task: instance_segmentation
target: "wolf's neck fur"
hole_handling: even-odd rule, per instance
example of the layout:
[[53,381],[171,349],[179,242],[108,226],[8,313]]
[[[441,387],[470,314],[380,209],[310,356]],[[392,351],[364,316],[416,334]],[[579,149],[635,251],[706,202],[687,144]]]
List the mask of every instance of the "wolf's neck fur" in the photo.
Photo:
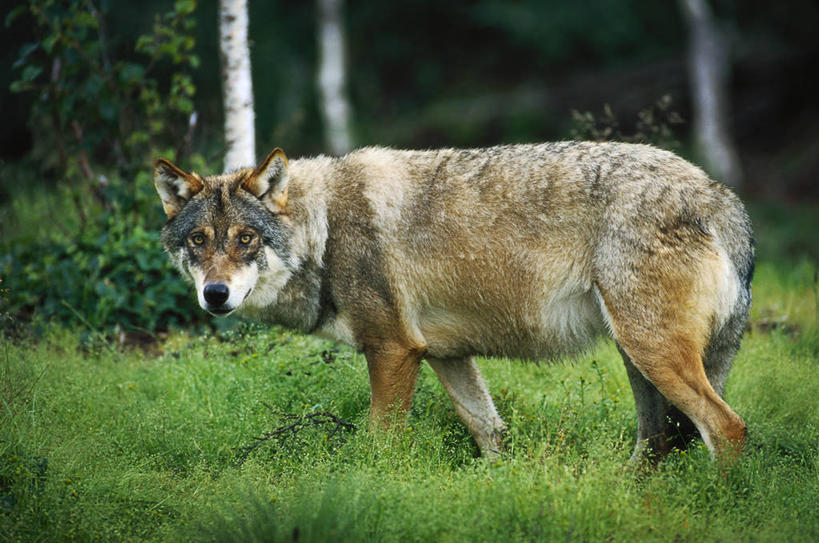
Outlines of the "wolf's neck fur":
[[323,157],[300,159],[291,162],[288,169],[288,211],[286,216],[292,227],[289,266],[291,273],[284,287],[280,290],[272,303],[265,305],[245,308],[243,313],[252,318],[276,323],[308,333],[313,332],[335,313],[334,305],[325,284],[324,257],[328,240],[327,207],[330,179],[335,159]]

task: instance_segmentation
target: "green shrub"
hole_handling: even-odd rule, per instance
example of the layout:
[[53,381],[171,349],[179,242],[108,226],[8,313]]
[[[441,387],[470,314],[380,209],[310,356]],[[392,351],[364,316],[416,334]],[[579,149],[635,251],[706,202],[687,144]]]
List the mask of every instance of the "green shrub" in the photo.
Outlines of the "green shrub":
[[[93,330],[104,330],[112,328],[158,330],[201,322],[201,312],[194,304],[191,287],[184,283],[163,252],[159,239],[159,227],[162,223],[157,202],[152,206],[139,202],[132,203],[133,209],[124,208],[114,199],[115,205],[111,211],[97,215],[95,223],[73,241],[66,242],[44,241],[12,244],[0,250],[0,275],[7,290],[6,311],[21,319],[36,315],[69,323],[79,322]],[[153,194],[153,187],[146,171],[136,178],[142,192]]]
[[10,10],[5,24],[29,24],[36,41],[24,45],[14,66],[19,75],[10,90],[35,95],[29,121],[36,134],[36,144],[29,161],[31,172],[15,171],[17,204],[25,191],[19,188],[39,171],[55,185],[41,188],[31,195],[34,206],[8,204],[1,216],[19,219],[17,231],[0,244],[0,279],[7,290],[0,312],[8,315],[1,327],[7,328],[10,321],[26,322],[36,317],[81,325],[96,336],[115,330],[164,330],[170,327],[201,323],[205,315],[194,304],[191,288],[185,284],[163,254],[158,234],[165,218],[152,184],[150,160],[159,155],[199,165],[203,160],[190,152],[191,132],[195,126],[194,103],[195,90],[190,72],[198,66],[193,37],[195,0],[176,0],[171,11],[155,18],[152,30],[129,45],[106,33],[106,13],[110,6],[89,0],[68,3],[57,0],[33,0]]
[[31,93],[35,98],[30,114],[30,124],[35,133],[35,152],[44,159],[45,164],[75,186],[94,181],[96,164],[115,165],[118,173],[128,176],[141,169],[157,148],[169,146],[184,148],[189,141],[189,116],[194,113],[195,88],[190,72],[199,65],[199,59],[193,52],[195,41],[193,37],[195,0],[176,0],[172,11],[156,17],[151,33],[139,36],[134,44],[128,44],[106,32],[106,13],[110,7],[106,1],[98,4],[92,1],[31,0],[9,12],[5,24],[29,24],[36,41],[22,45],[14,66],[19,78],[10,84],[11,92]]

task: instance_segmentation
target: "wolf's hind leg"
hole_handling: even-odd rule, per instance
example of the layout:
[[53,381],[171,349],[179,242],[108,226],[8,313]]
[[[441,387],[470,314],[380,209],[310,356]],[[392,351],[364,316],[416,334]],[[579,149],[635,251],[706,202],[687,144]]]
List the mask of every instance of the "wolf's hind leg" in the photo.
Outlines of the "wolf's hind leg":
[[[746,430],[744,422],[722,399],[708,380],[700,353],[704,350],[694,337],[686,333],[686,325],[667,323],[649,328],[653,332],[648,335],[646,328],[634,323],[627,314],[610,309],[615,330],[615,339],[642,376],[693,422],[709,449],[715,454],[733,456],[740,451],[744,443]],[[645,415],[649,400],[638,399],[639,392],[649,391],[647,398],[653,397],[650,389],[638,379],[632,378],[632,386],[636,380],[635,399]],[[659,414],[655,413],[648,417],[650,421],[645,427],[646,434],[659,428]]]
[[428,361],[451,398],[458,414],[473,436],[485,458],[496,456],[502,449],[505,426],[497,412],[480,372],[472,357],[464,358],[440,359],[428,358]]
[[[719,395],[734,351],[715,348],[724,342],[715,340],[736,317],[736,328],[741,331],[742,312],[735,309],[742,296],[741,285],[733,266],[710,234],[695,224],[681,220],[642,237],[612,236],[599,269],[598,287],[604,311],[611,327],[615,341],[633,365],[629,373],[638,409],[645,420],[640,437],[645,439],[658,434],[672,410],[664,409],[649,384],[693,423],[713,455],[729,458],[736,456],[745,444],[746,425]],[[670,444],[658,444],[661,451]],[[668,435],[674,437],[673,429]]]
[[631,462],[637,464],[645,459],[654,464],[658,462],[674,448],[685,449],[688,443],[698,435],[696,428],[689,418],[667,400],[657,389],[636,367],[622,348],[618,347],[621,353],[634,396],[638,424],[637,439]]
[[[697,428],[690,418],[663,396],[656,386],[639,370],[622,346],[617,345],[623,358],[634,395],[638,419],[638,435],[632,461],[636,462],[647,456],[654,463],[673,448],[684,449],[699,433]],[[744,424],[722,400],[725,382],[734,357],[738,349],[747,316],[747,306],[737,306],[724,324],[710,336],[701,363],[708,383],[720,401],[715,404],[723,404],[720,410],[728,409],[727,418],[736,422],[732,431],[734,435],[744,437]],[[706,443],[713,449],[714,445],[709,440],[708,436],[704,436]],[[736,446],[741,446],[742,438],[734,439]],[[677,333],[681,336],[685,333],[678,329]]]

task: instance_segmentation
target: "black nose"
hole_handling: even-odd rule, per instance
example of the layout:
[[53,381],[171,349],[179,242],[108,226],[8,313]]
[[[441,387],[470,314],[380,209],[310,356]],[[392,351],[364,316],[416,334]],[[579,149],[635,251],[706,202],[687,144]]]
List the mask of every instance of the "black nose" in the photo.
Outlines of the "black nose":
[[203,293],[206,301],[213,306],[221,306],[229,297],[229,290],[226,284],[222,283],[213,283],[205,286]]

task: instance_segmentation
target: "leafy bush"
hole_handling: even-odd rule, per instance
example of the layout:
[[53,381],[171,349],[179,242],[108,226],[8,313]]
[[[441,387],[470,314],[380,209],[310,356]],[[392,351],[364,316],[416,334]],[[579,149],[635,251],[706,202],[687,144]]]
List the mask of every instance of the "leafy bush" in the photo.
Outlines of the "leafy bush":
[[20,19],[31,25],[36,41],[22,45],[15,65],[20,77],[9,86],[12,91],[32,93],[36,98],[29,116],[41,153],[59,160],[52,166],[73,182],[94,177],[92,163],[115,164],[120,174],[130,175],[141,168],[157,147],[185,145],[189,117],[194,111],[195,88],[189,71],[199,66],[199,58],[192,52],[195,42],[193,37],[195,0],[176,0],[172,11],[156,17],[151,33],[139,37],[134,44],[125,44],[107,34],[105,19],[108,3],[103,2],[99,7],[92,1],[32,0],[13,9],[6,18],[7,27]]
[[106,34],[105,13],[109,4],[83,0],[68,3],[57,0],[32,0],[11,10],[5,24],[29,23],[38,41],[23,45],[15,65],[20,77],[10,85],[13,92],[29,92],[37,96],[30,114],[30,124],[38,133],[33,159],[43,156],[38,168],[54,177],[57,186],[39,191],[36,197],[57,199],[54,216],[43,211],[24,220],[33,230],[47,223],[58,223],[60,235],[39,236],[33,231],[0,247],[0,278],[8,292],[1,311],[23,322],[37,316],[85,326],[96,335],[117,328],[155,330],[201,322],[203,312],[193,307],[192,292],[169,263],[159,243],[159,228],[164,220],[150,173],[150,159],[159,155],[201,164],[201,158],[190,155],[191,132],[195,126],[194,98],[196,90],[189,72],[200,64],[193,52],[194,0],[177,0],[169,13],[156,17],[152,30],[129,46]]
[[[201,319],[200,311],[194,307],[191,288],[182,281],[161,248],[158,225],[162,224],[158,211],[158,204],[150,206],[143,202],[134,207],[154,211],[150,213],[130,212],[117,205],[109,212],[98,215],[96,223],[82,236],[71,242],[51,241],[13,244],[0,251],[0,273],[7,291],[8,312],[21,319],[37,314],[65,322],[81,322],[95,331],[115,327],[154,330],[189,324]],[[149,174],[144,172],[136,177],[144,198],[156,199]]]

